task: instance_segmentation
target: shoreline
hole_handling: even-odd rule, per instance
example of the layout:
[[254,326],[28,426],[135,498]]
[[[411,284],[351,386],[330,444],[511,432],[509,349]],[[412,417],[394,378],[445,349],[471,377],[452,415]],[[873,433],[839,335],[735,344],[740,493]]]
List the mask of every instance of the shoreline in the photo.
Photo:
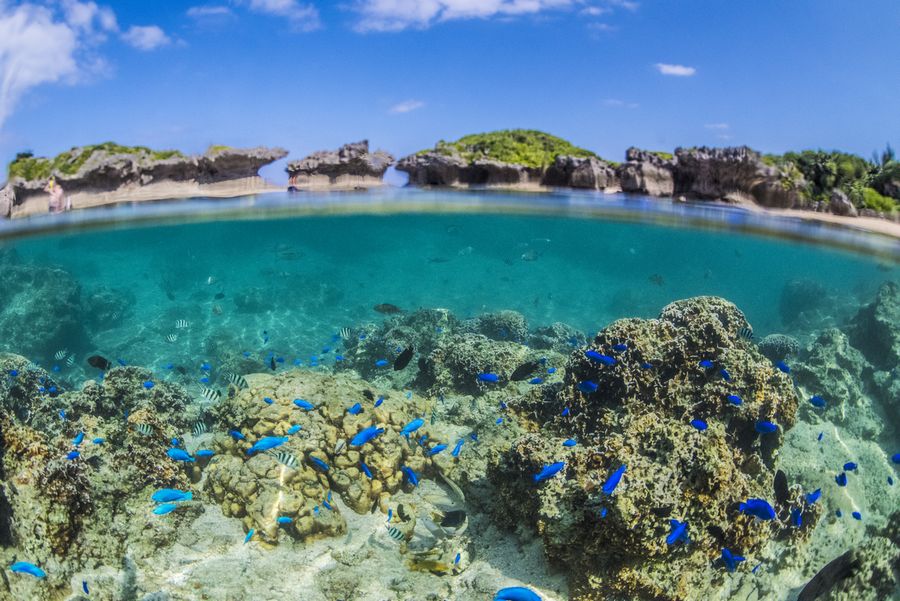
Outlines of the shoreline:
[[[370,178],[355,178],[330,184],[318,181],[298,183],[293,191],[257,176],[209,184],[199,184],[195,181],[183,182],[165,182],[121,188],[113,191],[79,192],[69,195],[74,211],[126,203],[203,198],[223,199],[281,192],[295,194],[333,192],[363,192],[382,190],[393,186],[382,181],[377,183]],[[655,201],[682,204],[686,202],[701,206],[705,205],[743,209],[756,214],[804,221],[856,230],[900,240],[900,222],[873,217],[852,217],[801,209],[778,209],[764,207],[750,201],[704,200],[646,196]],[[515,184],[482,186],[477,189],[493,192],[548,193],[556,191],[578,191],[577,188],[548,187],[534,182]],[[31,196],[23,204],[14,206],[10,218],[18,219],[47,213],[48,194]],[[417,189],[436,191],[444,190],[459,191],[474,190],[470,185],[449,185],[445,186],[411,186]],[[605,195],[621,193],[618,189],[599,193]]]
[[[112,191],[81,191],[66,195],[72,205],[71,210],[79,210],[133,202],[149,202],[167,200],[183,200],[200,197],[219,198],[231,198],[284,191],[283,187],[275,185],[258,176],[205,184],[201,184],[194,181],[176,182],[172,181],[136,186],[123,187]],[[24,203],[12,207],[10,218],[15,219],[48,213],[48,194],[31,195]]]

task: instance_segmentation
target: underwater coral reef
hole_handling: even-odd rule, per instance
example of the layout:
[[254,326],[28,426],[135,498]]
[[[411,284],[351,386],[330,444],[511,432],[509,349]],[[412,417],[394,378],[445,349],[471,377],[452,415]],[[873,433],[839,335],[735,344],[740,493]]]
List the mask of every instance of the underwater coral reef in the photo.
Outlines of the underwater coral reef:
[[[892,498],[896,425],[896,361],[884,358],[900,347],[900,289],[887,284],[847,322],[807,332],[797,339],[777,332],[757,342],[742,310],[722,297],[704,296],[672,302],[654,318],[620,318],[589,337],[562,323],[535,327],[514,311],[488,312],[466,320],[443,308],[392,312],[378,321],[348,326],[336,336],[341,360],[331,365],[290,365],[274,354],[234,352],[226,333],[211,332],[198,374],[174,368],[152,370],[91,355],[83,380],[72,386],[19,354],[0,354],[0,556],[12,567],[0,582],[1,599],[223,599],[222,591],[236,589],[255,599],[265,590],[312,599],[409,599],[427,588],[430,599],[485,599],[507,586],[524,586],[550,600],[660,599],[678,601],[752,592],[759,598],[785,598],[787,589],[816,588],[820,599],[884,599],[897,592],[897,515]],[[297,578],[279,578],[277,566],[297,565]],[[845,551],[852,553],[829,568],[826,564]],[[850,520],[861,527],[837,533]]]

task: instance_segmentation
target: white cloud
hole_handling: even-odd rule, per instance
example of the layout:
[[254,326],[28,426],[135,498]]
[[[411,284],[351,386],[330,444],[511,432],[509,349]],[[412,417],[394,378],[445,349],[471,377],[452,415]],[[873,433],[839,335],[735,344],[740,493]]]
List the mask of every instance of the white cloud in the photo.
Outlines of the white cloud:
[[631,0],[607,0],[609,5],[618,7],[623,8],[630,11],[636,11],[639,7],[639,3]]
[[143,51],[150,51],[170,44],[171,40],[162,29],[154,25],[148,26],[132,26],[126,31],[122,33],[122,39],[131,46]]
[[611,8],[596,6],[590,6],[581,10],[582,14],[589,16],[601,16],[610,12],[611,12]]
[[730,129],[730,127],[728,123],[719,122],[721,123],[709,123],[704,125],[705,129],[717,130],[721,131]]
[[356,9],[360,15],[360,19],[356,26],[358,31],[397,31],[410,28],[426,28],[438,22],[460,19],[475,18],[487,18],[497,16],[512,16],[533,14],[552,9],[570,8],[582,4],[582,0],[357,0]]
[[242,4],[247,5],[251,11],[287,19],[291,26],[302,31],[311,31],[321,27],[321,23],[318,9],[314,5],[301,2],[297,0],[238,0]]
[[423,101],[415,100],[407,100],[390,107],[389,112],[393,114],[402,114],[411,112],[422,108],[426,105]]
[[78,65],[75,57],[78,41],[76,30],[67,23],[54,20],[54,14],[47,8],[26,3],[9,9],[0,3],[0,128],[9,116],[20,99],[30,89],[41,84],[52,83],[75,77],[78,72]]
[[695,75],[696,69],[693,67],[676,64],[656,63],[655,67],[661,74],[669,76],[687,77]]
[[215,5],[206,5],[204,6],[194,6],[189,8],[186,13],[191,18],[197,19],[232,16],[233,14],[232,10],[227,6]]
[[604,100],[604,105],[608,107],[617,108],[624,108],[633,109],[638,108],[639,105],[636,103],[623,101],[623,100],[612,98],[608,98]]
[[114,32],[118,30],[117,18],[111,8],[98,6],[95,2],[79,2],[75,0],[63,0],[61,4],[65,20],[70,25],[88,34],[93,34],[98,30],[94,27],[99,26],[99,32]]
[[[12,3],[0,0],[0,129],[26,93],[37,86],[60,83],[74,84],[109,71],[108,63],[97,52],[99,45],[106,41],[109,34],[121,32],[113,9],[92,1],[64,0],[43,3],[27,2]],[[170,41],[159,27],[149,26],[140,28],[131,28],[122,35],[140,48],[148,49]]]

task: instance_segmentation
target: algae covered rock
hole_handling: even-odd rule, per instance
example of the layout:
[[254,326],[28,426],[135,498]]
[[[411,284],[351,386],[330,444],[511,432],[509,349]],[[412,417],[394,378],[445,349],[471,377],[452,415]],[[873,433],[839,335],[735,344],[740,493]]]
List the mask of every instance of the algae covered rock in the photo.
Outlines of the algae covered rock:
[[[218,426],[213,445],[218,453],[210,460],[205,488],[222,507],[225,515],[241,518],[247,529],[254,529],[262,539],[273,544],[282,536],[303,539],[318,535],[335,535],[344,532],[347,526],[333,498],[339,497],[346,506],[361,514],[377,507],[385,510],[392,494],[412,484],[404,466],[421,478],[429,476],[434,461],[426,454],[427,448],[416,442],[429,434],[429,444],[444,443],[423,420],[409,436],[400,433],[405,426],[431,409],[421,397],[384,392],[349,373],[330,375],[314,372],[294,371],[276,375],[247,375],[249,386],[213,408],[212,413]],[[369,426],[383,430],[362,445],[350,444],[355,436]],[[267,436],[279,439],[270,452],[254,452],[253,445]],[[289,526],[281,527],[277,521],[278,517],[292,518]]]
[[[820,510],[804,503],[800,486],[790,486],[779,501],[774,500],[774,466],[784,430],[794,426],[798,402],[789,376],[776,368],[739,334],[748,321],[736,306],[717,297],[701,297],[669,304],[655,320],[627,319],[616,321],[597,334],[589,346],[571,353],[562,385],[548,386],[539,394],[525,395],[510,407],[526,420],[532,420],[541,433],[521,437],[489,475],[499,488],[498,519],[510,525],[535,524],[550,558],[570,569],[575,599],[631,598],[638,599],[694,599],[720,584],[722,569],[715,563],[723,547],[750,558],[775,536],[803,539],[814,525]],[[777,511],[775,519],[760,521],[739,511],[738,504],[751,498],[768,499]],[[686,523],[690,544],[667,544],[674,524]],[[540,483],[535,477],[543,467],[562,461],[565,467],[554,477]],[[805,512],[802,528],[792,528],[789,519],[792,508]],[[775,432],[759,434],[756,425],[760,420],[778,425]],[[619,473],[619,485],[611,487],[611,476]],[[578,443],[574,447],[561,444],[570,437]]]
[[[140,555],[155,553],[173,542],[174,526],[159,527],[159,520],[151,514],[150,493],[156,488],[189,489],[190,477],[185,465],[174,461],[165,454],[173,439],[180,438],[188,428],[190,398],[179,386],[155,381],[150,371],[134,367],[112,368],[100,382],[90,381],[79,391],[50,390],[53,382],[46,373],[17,356],[5,355],[0,358],[8,388],[0,391],[0,431],[3,435],[0,450],[0,505],[3,509],[4,545],[47,570],[47,590],[66,588],[69,575],[88,565],[116,565],[128,548]],[[188,523],[196,514],[191,506],[167,517],[167,524]]]
[[879,289],[873,302],[859,310],[852,323],[848,333],[851,343],[860,350],[873,365],[881,369],[889,370],[900,365],[900,285],[894,282],[885,282]]

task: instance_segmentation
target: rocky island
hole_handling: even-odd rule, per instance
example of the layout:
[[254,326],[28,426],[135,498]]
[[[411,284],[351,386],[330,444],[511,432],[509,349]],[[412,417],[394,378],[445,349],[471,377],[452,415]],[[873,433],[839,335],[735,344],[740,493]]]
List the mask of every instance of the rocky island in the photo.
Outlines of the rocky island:
[[157,151],[144,147],[128,147],[108,142],[103,144],[74,148],[53,158],[34,157],[31,153],[20,153],[9,167],[9,180],[0,192],[0,217],[19,216],[46,212],[50,195],[45,190],[51,178],[61,186],[73,208],[83,208],[114,203],[202,196],[213,197],[233,197],[274,189],[259,176],[260,168],[288,155],[282,148],[264,148],[238,149],[225,146],[211,146],[203,155],[187,155],[175,150]]
[[477,186],[515,188],[561,187],[700,200],[715,200],[755,207],[775,209],[800,209],[844,217],[866,216],[897,220],[900,207],[900,165],[889,148],[872,162],[847,153],[818,151],[789,152],[783,155],[764,155],[746,146],[718,148],[678,148],[672,153],[628,148],[623,164],[603,159],[589,150],[579,148],[560,138],[535,130],[506,130],[466,136],[454,142],[439,141],[433,149],[424,150],[399,160],[397,169],[409,174],[409,185],[462,187]]
[[286,169],[289,176],[289,186],[295,189],[363,189],[383,185],[384,172],[394,163],[394,156],[382,150],[370,153],[368,140],[363,140],[355,143],[346,144],[334,151],[317,151],[300,160],[290,162]]

